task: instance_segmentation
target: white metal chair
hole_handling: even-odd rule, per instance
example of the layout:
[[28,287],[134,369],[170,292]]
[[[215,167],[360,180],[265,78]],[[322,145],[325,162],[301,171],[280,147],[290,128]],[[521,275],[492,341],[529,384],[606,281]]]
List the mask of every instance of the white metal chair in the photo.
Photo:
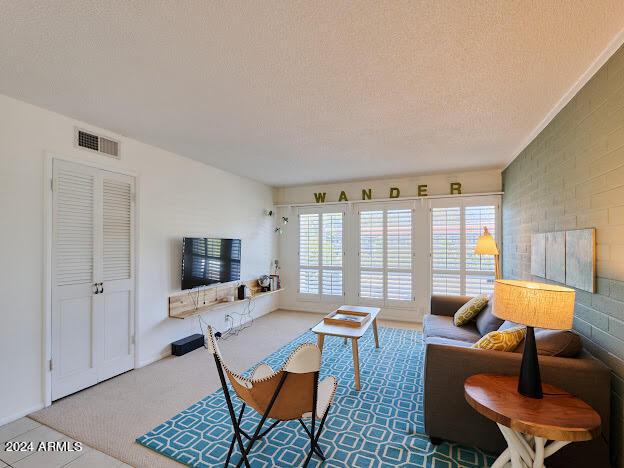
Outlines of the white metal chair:
[[[255,442],[261,438],[282,421],[298,420],[310,439],[310,449],[303,466],[306,467],[315,452],[324,462],[325,458],[318,442],[335,395],[337,380],[334,376],[329,376],[319,383],[319,374],[321,362],[321,353],[316,344],[308,343],[302,344],[293,351],[280,369],[275,372],[268,364],[260,364],[254,368],[249,378],[243,376],[230,370],[223,360],[212,329],[208,327],[206,339],[208,349],[214,357],[234,430],[234,434],[224,466],[229,465],[235,444],[239,447],[241,458],[236,467],[240,466],[244,463],[246,467],[250,467],[248,456]],[[247,434],[240,426],[247,404],[261,415],[261,419],[252,436]],[[225,374],[237,396],[243,403],[238,416],[235,412]],[[261,432],[267,418],[275,420],[265,431]],[[309,430],[304,421],[307,417],[311,419]],[[247,447],[243,443],[243,436],[248,440]],[[316,427],[317,418],[320,422],[317,432]]]

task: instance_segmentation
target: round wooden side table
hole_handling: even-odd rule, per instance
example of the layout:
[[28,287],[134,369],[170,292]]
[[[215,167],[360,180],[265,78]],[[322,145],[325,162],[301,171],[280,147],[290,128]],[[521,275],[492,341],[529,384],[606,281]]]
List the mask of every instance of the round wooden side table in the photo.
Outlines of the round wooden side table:
[[518,377],[492,374],[477,374],[466,379],[464,386],[466,401],[477,411],[497,424],[508,445],[492,466],[492,468],[502,468],[510,461],[513,468],[543,468],[545,458],[551,455],[571,442],[591,440],[601,433],[601,416],[582,400],[561,389],[548,384],[543,384],[544,397],[540,399],[529,398],[517,393]]

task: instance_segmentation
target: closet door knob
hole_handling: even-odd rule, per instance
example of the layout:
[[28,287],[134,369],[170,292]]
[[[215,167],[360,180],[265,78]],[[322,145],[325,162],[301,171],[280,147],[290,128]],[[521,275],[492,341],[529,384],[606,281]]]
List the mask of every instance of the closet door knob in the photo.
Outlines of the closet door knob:
[[104,291],[103,283],[101,281],[99,284],[100,288],[99,293],[103,293]]
[[94,283],[93,286],[94,290],[93,291],[94,294],[99,294],[99,288],[98,290],[99,283]]

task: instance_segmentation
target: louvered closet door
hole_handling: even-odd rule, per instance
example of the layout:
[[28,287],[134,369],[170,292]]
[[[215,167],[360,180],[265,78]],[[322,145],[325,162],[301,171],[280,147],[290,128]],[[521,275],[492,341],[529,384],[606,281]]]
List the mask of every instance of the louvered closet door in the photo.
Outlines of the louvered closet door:
[[133,335],[134,273],[133,257],[134,207],[134,178],[120,174],[102,171],[101,176],[101,201],[102,211],[100,254],[102,293],[97,298],[102,302],[97,319],[99,329],[98,336],[98,380],[104,380],[133,368],[134,358],[132,339]]
[[53,200],[52,347],[52,399],[57,399],[133,368],[134,360],[133,332],[134,276],[133,253],[134,211],[134,178],[68,162],[55,160],[53,164]]
[[95,345],[97,297],[94,293],[94,284],[96,280],[95,247],[96,240],[95,227],[97,215],[96,188],[98,176],[97,170],[80,165],[63,162],[54,162],[53,210],[52,331],[52,398],[57,399],[97,383],[97,358]]

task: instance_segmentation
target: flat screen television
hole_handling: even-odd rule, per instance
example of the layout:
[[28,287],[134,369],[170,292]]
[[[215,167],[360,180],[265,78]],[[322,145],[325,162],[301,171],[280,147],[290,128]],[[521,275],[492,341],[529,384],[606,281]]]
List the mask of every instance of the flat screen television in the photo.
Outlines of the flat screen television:
[[186,289],[240,280],[241,248],[241,239],[201,238],[187,238],[183,238],[182,274],[181,289]]

